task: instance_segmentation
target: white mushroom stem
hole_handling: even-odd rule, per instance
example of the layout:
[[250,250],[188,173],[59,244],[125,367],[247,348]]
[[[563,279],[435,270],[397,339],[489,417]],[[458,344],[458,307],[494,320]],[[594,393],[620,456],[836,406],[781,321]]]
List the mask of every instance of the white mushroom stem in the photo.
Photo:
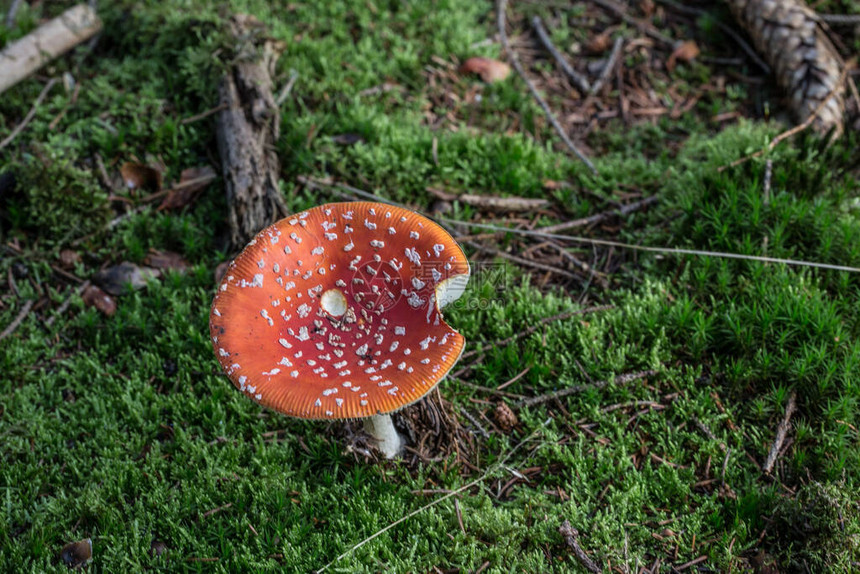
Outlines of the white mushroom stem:
[[364,419],[364,429],[377,443],[377,448],[389,459],[395,458],[401,450],[403,443],[402,439],[395,429],[391,416],[386,414],[368,417]]

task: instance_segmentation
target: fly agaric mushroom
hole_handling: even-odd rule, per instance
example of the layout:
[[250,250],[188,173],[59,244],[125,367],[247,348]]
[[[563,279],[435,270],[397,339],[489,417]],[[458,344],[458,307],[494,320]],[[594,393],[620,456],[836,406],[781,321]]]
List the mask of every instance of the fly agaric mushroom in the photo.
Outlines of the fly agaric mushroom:
[[402,442],[393,425],[390,414],[420,399],[432,389],[456,363],[465,345],[464,337],[444,322],[440,309],[463,294],[470,275],[469,264],[461,248],[443,228],[416,212],[380,203],[354,202],[322,205],[284,219],[261,231],[230,265],[214,299],[210,317],[210,333],[217,358],[234,385],[258,403],[291,417],[324,420],[361,418],[383,454],[390,459],[399,452]]

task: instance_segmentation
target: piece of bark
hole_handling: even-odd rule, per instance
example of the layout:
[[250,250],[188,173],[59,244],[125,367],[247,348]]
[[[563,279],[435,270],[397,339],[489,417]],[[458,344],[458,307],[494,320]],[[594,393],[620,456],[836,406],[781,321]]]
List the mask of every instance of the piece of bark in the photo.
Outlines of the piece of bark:
[[272,73],[281,48],[265,36],[262,24],[250,15],[235,15],[229,22],[230,31],[236,43],[236,56],[228,73],[219,84],[219,97],[222,108],[217,117],[217,139],[229,209],[228,219],[232,244],[237,247],[245,244],[261,229],[287,214],[287,209],[279,189],[279,161],[274,147],[279,138],[279,110],[272,93]]
[[94,10],[86,4],[80,4],[71,8],[56,18],[40,26],[36,30],[5,47],[0,53],[0,94],[32,74],[46,63],[92,37],[101,30],[102,24]]
[[803,123],[821,107],[811,126],[818,132],[825,133],[832,129],[836,138],[843,133],[845,106],[845,87],[840,75],[845,64],[835,48],[819,26],[818,16],[801,0],[727,0],[736,19],[752,38],[757,49],[772,67],[778,83],[789,95],[791,108],[799,124]]

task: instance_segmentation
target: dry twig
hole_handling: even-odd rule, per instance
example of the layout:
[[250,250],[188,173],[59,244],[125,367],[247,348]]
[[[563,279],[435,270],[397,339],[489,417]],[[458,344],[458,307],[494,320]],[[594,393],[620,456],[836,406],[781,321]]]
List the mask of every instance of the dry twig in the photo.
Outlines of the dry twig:
[[588,94],[594,95],[600,92],[611,73],[615,69],[618,58],[622,50],[624,40],[621,36],[615,39],[615,40],[612,50],[608,59],[596,82],[591,87]]
[[787,401],[783,418],[779,423],[773,445],[770,450],[763,468],[764,474],[771,474],[786,437],[788,431],[791,418],[796,409],[796,394],[793,390],[789,396]]
[[576,71],[567,61],[561,53],[557,49],[552,42],[539,16],[534,16],[532,20],[532,25],[539,39],[544,46],[551,54],[564,72],[583,94],[588,93],[592,91],[592,87],[587,79]]
[[584,568],[590,572],[596,574],[601,574],[603,570],[591,559],[578,543],[579,532],[571,526],[568,520],[565,520],[559,528],[559,532],[573,552],[577,559]]
[[27,300],[15,318],[0,334],[0,340],[4,339],[13,333],[19,326],[30,311],[33,305],[33,300]]
[[599,381],[595,383],[586,385],[577,385],[542,395],[523,400],[515,404],[519,408],[530,407],[570,395],[593,389],[600,389],[605,387],[612,383],[620,385],[658,374],[656,370],[647,370],[634,373],[630,373],[617,376],[611,381]]
[[497,24],[501,43],[514,68],[527,85],[528,89],[545,113],[548,119],[569,149],[582,161],[586,164],[591,171],[596,174],[597,170],[593,164],[572,142],[564,129],[558,121],[546,102],[528,77],[516,53],[510,46],[505,28],[507,0],[497,0]]
[[34,116],[39,106],[50,91],[51,89],[57,82],[57,78],[52,78],[44,87],[34,102],[33,105],[24,118],[13,130],[7,137],[0,142],[0,149],[2,149],[12,142],[23,129],[27,126]]

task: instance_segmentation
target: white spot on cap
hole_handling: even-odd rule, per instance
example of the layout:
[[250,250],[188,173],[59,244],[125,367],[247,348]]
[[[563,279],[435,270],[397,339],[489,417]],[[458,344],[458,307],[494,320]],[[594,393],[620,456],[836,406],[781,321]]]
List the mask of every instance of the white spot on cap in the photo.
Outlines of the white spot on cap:
[[336,388],[330,388],[322,391],[322,395],[325,396],[330,396],[330,395],[338,393],[338,389]]
[[443,244],[436,244],[433,246],[433,250],[437,258],[438,257],[439,257],[442,251],[444,251],[445,247]]
[[314,255],[322,255],[324,252],[324,247],[320,246],[318,246],[313,249],[312,248],[311,254]]
[[370,245],[375,248],[383,248],[385,244],[384,243],[383,241],[379,240],[370,240]]
[[351,251],[354,247],[354,244],[351,240],[348,244],[343,247],[343,249],[346,253],[347,252]]
[[292,253],[291,248],[287,245],[285,245],[283,250],[285,254],[289,254],[288,255]]
[[388,233],[392,235],[396,233],[396,231],[394,227],[389,227],[388,229]]
[[394,341],[391,345],[389,349],[389,352],[393,352],[394,351],[398,348],[399,344],[399,341]]
[[267,372],[262,372],[263,375],[270,376],[276,375],[281,372],[279,368],[273,368],[271,371]]
[[410,231],[410,238],[415,239],[419,239],[419,237],[420,237],[418,232],[413,230],[414,231]]
[[418,278],[413,276],[412,280],[412,284],[415,289],[421,289],[427,284]]
[[401,335],[401,336],[406,334],[406,330],[404,326],[395,326],[394,331],[395,335]]
[[375,223],[371,222],[367,219],[364,220],[364,225],[369,229],[374,230],[378,227]]
[[413,248],[405,248],[405,255],[413,264],[418,265],[420,264],[420,256],[417,251]]
[[221,317],[221,315],[220,311],[216,308],[213,309],[213,314],[216,316]]

